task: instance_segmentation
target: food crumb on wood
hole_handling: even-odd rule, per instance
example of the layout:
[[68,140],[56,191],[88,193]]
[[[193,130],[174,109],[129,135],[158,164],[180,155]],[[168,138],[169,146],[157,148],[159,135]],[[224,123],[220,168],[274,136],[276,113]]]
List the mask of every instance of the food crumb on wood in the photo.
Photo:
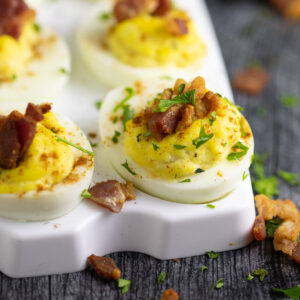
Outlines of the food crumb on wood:
[[174,289],[170,288],[170,289],[165,290],[162,295],[161,300],[178,300],[179,298],[178,294],[177,293]]

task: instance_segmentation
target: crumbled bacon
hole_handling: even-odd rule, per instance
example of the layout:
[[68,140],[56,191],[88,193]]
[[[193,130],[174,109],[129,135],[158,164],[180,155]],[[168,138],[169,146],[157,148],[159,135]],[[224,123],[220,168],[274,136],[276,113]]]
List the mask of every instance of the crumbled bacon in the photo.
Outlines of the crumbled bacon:
[[34,104],[29,103],[27,107],[25,115],[21,114],[20,112],[16,111],[11,112],[8,116],[0,116],[0,168],[7,169],[11,169],[16,168],[19,162],[22,158],[32,143],[35,135],[36,129],[36,122],[40,121],[44,118],[43,113],[48,111],[52,108],[50,104],[44,104],[35,106]]
[[287,19],[293,20],[295,21],[300,20],[300,0],[269,0],[270,4],[279,12],[284,15]]
[[258,212],[258,216],[255,221],[252,231],[255,239],[260,240],[264,240],[266,236],[265,233],[265,224],[261,223],[264,221],[273,219],[274,217],[278,217],[283,220],[283,223],[275,230],[273,243],[275,251],[281,251],[289,255],[298,262],[300,262],[300,249],[299,243],[297,240],[299,236],[300,232],[300,212],[296,206],[292,201],[288,199],[283,201],[281,200],[272,200],[264,195],[257,195],[255,199]]
[[118,22],[121,22],[128,19],[133,18],[141,14],[146,13],[152,15],[164,15],[168,13],[171,9],[171,0],[118,0],[115,4],[113,11],[115,17]]
[[175,132],[177,125],[181,118],[181,113],[182,105],[178,104],[176,104],[172,106],[165,112],[157,112],[153,114],[149,122],[148,123],[148,127],[154,138],[158,140],[162,140],[166,135],[172,134]]
[[35,13],[33,10],[29,9],[27,5],[25,4],[24,0],[1,0],[0,3],[0,35],[5,34],[9,35],[16,39],[20,36],[22,29],[23,25],[27,20],[35,17]]
[[128,182],[125,185],[115,180],[110,180],[106,181],[97,183],[88,190],[91,195],[90,200],[101,206],[106,208],[115,213],[119,213],[122,209],[123,205],[125,201],[135,199],[135,196],[132,183]]
[[196,97],[195,108],[195,113],[197,118],[203,118],[209,114],[214,111],[217,111],[220,105],[221,100],[219,96],[216,94],[210,91],[208,91],[202,98]]
[[99,276],[107,280],[116,280],[120,278],[121,276],[121,272],[119,268],[117,267],[112,259],[108,257],[98,256],[97,256],[93,254],[89,256],[87,260],[89,265],[93,266],[92,267],[96,272]]
[[178,124],[176,128],[176,131],[180,131],[185,129],[191,125],[193,123],[194,119],[195,112],[194,111],[194,106],[192,105],[187,105],[182,109],[182,113],[181,119]]
[[165,28],[167,32],[175,36],[179,36],[186,35],[188,32],[188,28],[187,21],[181,18],[175,18],[171,17],[166,19]]
[[177,293],[174,289],[170,288],[170,289],[164,291],[162,295],[161,300],[178,300],[179,298],[178,294]]
[[267,72],[267,71],[260,67],[256,66],[255,67],[251,66],[237,73],[233,79],[232,83],[235,90],[251,95],[256,95],[260,93],[265,87],[268,81],[269,76]]

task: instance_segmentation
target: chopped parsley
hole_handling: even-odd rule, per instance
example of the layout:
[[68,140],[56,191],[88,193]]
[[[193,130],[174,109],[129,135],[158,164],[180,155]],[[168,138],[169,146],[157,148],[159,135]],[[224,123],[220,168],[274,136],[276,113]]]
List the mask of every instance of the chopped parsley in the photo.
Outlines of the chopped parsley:
[[33,24],[33,28],[36,32],[40,32],[41,30],[41,26],[39,24],[35,23]]
[[182,181],[180,181],[180,183],[184,183],[191,182],[191,179],[186,179]]
[[59,70],[59,72],[65,75],[68,74],[67,70],[64,68],[62,66]]
[[243,173],[242,180],[244,181],[248,176],[248,172],[247,174],[245,170]]
[[205,272],[203,271],[208,270],[208,267],[204,265],[203,265],[200,270],[202,271],[200,272]]
[[267,112],[267,110],[263,107],[258,107],[256,111],[256,113],[259,117],[263,117],[266,116]]
[[276,292],[280,292],[285,294],[288,297],[294,300],[299,300],[300,296],[300,284],[298,284],[292,288],[288,289],[273,288],[272,290]]
[[246,280],[250,281],[251,280],[255,277],[259,277],[259,280],[262,281],[263,281],[264,278],[268,275],[268,271],[265,269],[258,269],[251,271],[248,275],[246,279]]
[[217,282],[212,286],[212,290],[217,289],[219,289],[223,287],[224,285],[223,279],[221,279],[217,280]]
[[91,147],[94,148],[98,146],[98,144],[96,143],[90,142]]
[[139,134],[138,134],[136,138],[138,143],[139,141],[140,143],[140,138],[142,135],[142,133],[141,133]]
[[87,150],[80,146],[69,141],[68,141],[65,139],[57,135],[55,135],[56,139],[58,142],[62,142],[79,150],[91,156],[94,156],[94,153],[91,151]]
[[123,122],[124,132],[126,129],[126,124],[128,121],[133,119],[134,117],[134,111],[132,108],[131,110],[129,105],[125,105],[124,107],[123,105]]
[[179,95],[183,93],[184,90],[186,85],[183,83],[179,85],[178,92]]
[[11,80],[11,81],[15,81],[17,79],[17,75],[15,74],[13,74]]
[[160,79],[173,80],[172,77],[171,77],[167,75],[164,75],[160,77]]
[[265,178],[266,177],[265,172],[264,164],[269,155],[268,153],[263,154],[259,154],[255,153],[253,156],[252,163],[252,168],[255,176],[259,179]]
[[115,116],[112,122],[115,124],[116,122],[117,124],[118,119],[118,118],[119,117]]
[[167,274],[165,273],[167,272],[161,272],[158,277],[157,281],[159,284],[162,283],[165,279]]
[[84,189],[81,194],[80,196],[84,198],[90,198],[91,196],[91,195],[88,191],[87,189]]
[[118,286],[119,290],[120,288],[122,293],[123,294],[127,293],[130,287],[131,283],[131,281],[129,280],[119,278],[117,281]]
[[214,112],[216,111],[212,112],[210,116],[211,116],[209,120],[210,127],[211,126],[212,126],[216,119],[216,112]]
[[238,160],[242,157],[246,155],[249,149],[248,147],[244,145],[239,141],[231,148],[235,149],[239,149],[243,151],[236,152],[232,152],[227,156],[227,160]]
[[283,220],[277,217],[266,221],[265,220],[266,234],[267,238],[273,238],[274,236],[274,234],[278,227],[282,224]]
[[293,186],[300,186],[300,179],[299,174],[295,173],[293,173],[281,170],[278,170],[277,175],[290,185]]
[[124,104],[133,97],[135,93],[133,89],[134,88],[128,87],[127,88],[126,86],[125,91],[127,94],[125,98],[120,102],[116,105],[113,111],[115,114],[120,108],[124,107]]
[[97,109],[97,110],[101,110],[100,109],[102,105],[102,101],[97,101],[96,100],[95,105]]
[[105,13],[101,13],[99,17],[101,20],[106,20],[110,19],[111,16],[110,13],[107,13],[103,12]]
[[152,141],[153,148],[156,152],[158,148],[159,150],[160,146],[159,146],[153,142]]
[[207,252],[207,254],[210,259],[214,259],[218,258],[219,254],[213,251],[209,251],[211,252]]
[[253,182],[253,186],[255,191],[260,194],[264,194],[268,197],[271,198],[275,195],[277,195],[279,194],[277,178],[275,176],[271,176],[271,177],[259,179]]
[[118,143],[118,138],[120,137],[121,133],[119,131],[115,131],[114,133],[114,137],[113,135],[112,140],[115,144]]
[[292,95],[287,94],[281,95],[280,100],[281,105],[287,108],[292,108],[299,105],[300,103],[300,98]]
[[149,131],[145,133],[144,132],[143,137],[149,137],[153,134]]
[[127,171],[133,175],[137,175],[129,166],[127,160],[126,161],[126,162],[122,164],[121,164]]
[[240,117],[239,122],[239,123],[241,131],[241,136],[244,137],[246,136],[246,133],[242,123],[242,119]]
[[200,168],[198,168],[195,170],[195,174],[198,174],[204,172],[206,171]]
[[205,206],[211,209],[214,209],[215,207],[215,206],[211,204],[208,204]]
[[200,132],[199,137],[193,140],[192,142],[193,144],[196,148],[196,149],[198,148],[205,143],[211,139],[214,135],[213,133],[209,134],[206,133],[204,126],[202,126]]
[[186,146],[177,144],[174,144],[173,147],[178,150],[180,150],[186,148]]
[[191,103],[193,106],[195,103],[195,89],[179,95],[178,95],[171,100],[163,99],[161,99],[159,104],[158,106],[158,110],[159,112],[163,112],[167,111],[170,107],[176,104],[187,104]]

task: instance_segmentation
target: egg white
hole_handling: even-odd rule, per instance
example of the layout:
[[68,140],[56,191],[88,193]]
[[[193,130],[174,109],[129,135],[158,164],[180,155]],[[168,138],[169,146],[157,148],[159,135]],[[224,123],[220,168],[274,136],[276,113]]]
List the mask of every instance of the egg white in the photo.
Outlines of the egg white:
[[[162,179],[151,177],[146,170],[133,161],[125,152],[123,126],[120,122],[113,124],[110,117],[114,108],[124,97],[124,87],[119,87],[108,93],[103,102],[100,112],[100,119],[99,123],[101,140],[107,156],[115,170],[124,178],[130,181],[138,188],[147,193],[162,199],[183,203],[203,203],[219,199],[234,190],[242,180],[244,172],[246,173],[251,163],[251,157],[253,153],[254,145],[253,138],[247,154],[240,161],[229,161],[226,159],[218,164],[214,167],[202,173],[189,176],[190,182],[180,183],[186,178],[182,178],[170,182]],[[147,101],[154,99],[156,95],[164,89],[171,85],[165,81],[151,82],[151,86],[145,84],[141,94],[136,95],[127,102],[136,113],[146,106]],[[122,132],[118,143],[114,144],[111,140],[115,131]],[[138,175],[133,175],[126,170],[122,165],[127,160],[129,167]],[[221,179],[217,174],[218,170],[223,174]]]
[[167,77],[176,78],[180,77],[188,79],[192,79],[197,74],[198,74],[204,59],[200,59],[191,66],[183,68],[173,67],[156,67],[152,68],[134,67],[123,63],[110,52],[101,46],[101,42],[106,35],[109,29],[114,23],[113,18],[109,18],[108,20],[101,20],[100,16],[103,13],[111,13],[114,1],[103,1],[103,3],[96,4],[84,20],[80,26],[77,33],[77,42],[80,54],[87,65],[100,81],[109,87],[115,87],[126,84],[130,84],[136,80],[143,78],[144,80],[163,77]]
[[[82,199],[80,195],[83,190],[88,188],[91,182],[94,168],[94,163],[88,167],[85,165],[76,166],[72,171],[72,175],[76,176],[77,173],[79,180],[69,183],[65,183],[61,182],[54,185],[51,189],[38,192],[34,191],[27,192],[20,197],[18,194],[0,194],[0,216],[2,217],[24,221],[40,221],[52,219],[60,217],[66,214],[76,207]],[[81,130],[71,121],[65,117],[58,114],[55,114],[61,124],[66,130],[66,138],[73,143],[79,144],[86,149],[92,151],[91,147],[89,142]],[[75,160],[82,156],[82,152],[70,146],[70,149],[73,151]],[[5,106],[0,108],[1,115],[3,113],[9,113],[10,110],[5,110]]]
[[[52,100],[55,95],[61,90],[68,80],[71,67],[71,61],[68,47],[64,40],[51,30],[42,25],[39,34],[42,41],[39,46],[41,57],[35,57],[30,60],[21,73],[17,75],[16,80],[8,82],[0,82],[0,101],[12,101],[16,100],[21,101],[29,101],[37,103]],[[57,37],[52,43],[47,42],[52,36]],[[61,70],[65,70],[67,72],[62,72]]]

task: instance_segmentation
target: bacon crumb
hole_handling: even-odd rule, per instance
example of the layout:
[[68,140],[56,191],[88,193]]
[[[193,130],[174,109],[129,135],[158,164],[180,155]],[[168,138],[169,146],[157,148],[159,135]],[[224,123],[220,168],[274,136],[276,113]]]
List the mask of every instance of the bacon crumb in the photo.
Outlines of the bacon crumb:
[[254,223],[252,231],[253,235],[256,240],[261,241],[266,239],[266,231],[265,222],[262,216],[257,216]]
[[287,19],[294,21],[299,21],[300,19],[300,0],[269,0],[270,4],[280,13],[284,15]]
[[188,33],[188,28],[186,20],[179,18],[167,18],[166,21],[165,26],[165,30],[172,35],[176,36],[180,36],[185,35]]
[[117,267],[112,259],[108,257],[98,256],[97,256],[93,254],[89,256],[87,260],[88,264],[92,266],[92,267],[96,272],[99,276],[107,280],[116,280],[120,278],[121,276],[121,272],[119,268]]
[[175,258],[172,260],[176,263],[178,263],[180,261],[176,258]]
[[178,294],[177,293],[174,289],[170,288],[170,289],[164,291],[162,295],[161,300],[178,300],[179,298]]
[[90,200],[101,206],[106,208],[115,213],[119,213],[122,210],[124,202],[135,199],[135,196],[132,183],[128,182],[125,185],[115,180],[109,180],[107,181],[97,183],[88,190],[91,195]]
[[251,66],[242,70],[235,75],[232,81],[232,84],[235,90],[251,95],[257,95],[262,92],[262,91],[265,87],[268,81],[269,76],[266,70],[261,67],[254,66],[256,67]]

